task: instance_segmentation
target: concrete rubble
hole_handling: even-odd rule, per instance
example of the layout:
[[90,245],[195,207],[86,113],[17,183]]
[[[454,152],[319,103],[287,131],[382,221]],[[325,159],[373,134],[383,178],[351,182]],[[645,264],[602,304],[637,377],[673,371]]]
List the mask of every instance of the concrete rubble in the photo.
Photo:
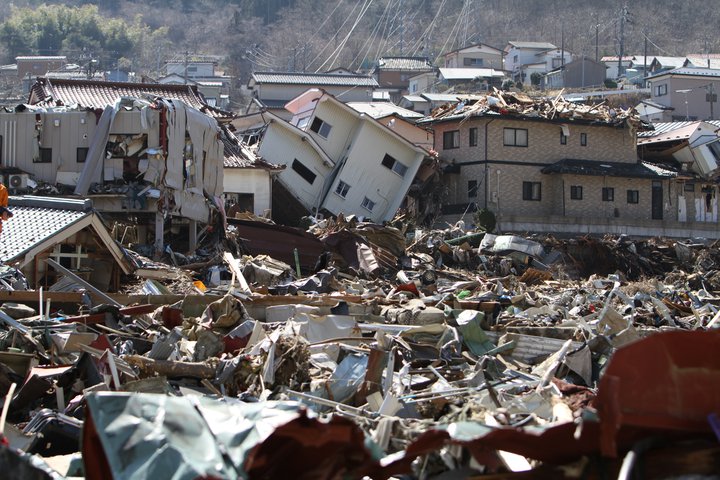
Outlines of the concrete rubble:
[[[6,265],[0,272],[0,433],[0,466],[9,478],[150,479],[217,478],[572,478],[607,477],[678,478],[682,474],[712,475],[720,471],[720,254],[716,244],[690,240],[499,235],[466,230],[461,223],[442,230],[410,231],[402,224],[377,225],[342,216],[313,222],[305,233],[249,217],[209,236],[191,256],[168,249],[159,261],[125,250],[137,269],[125,277],[121,294],[94,291],[65,274],[50,291],[29,291],[21,273]],[[269,233],[252,236],[253,228]]]

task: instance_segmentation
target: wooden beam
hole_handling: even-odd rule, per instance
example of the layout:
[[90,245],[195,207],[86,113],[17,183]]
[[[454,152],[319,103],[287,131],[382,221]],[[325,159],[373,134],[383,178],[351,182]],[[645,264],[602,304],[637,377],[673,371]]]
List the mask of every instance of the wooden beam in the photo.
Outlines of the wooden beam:
[[68,276],[77,283],[83,286],[89,290],[89,291],[102,299],[106,302],[116,306],[121,306],[121,304],[117,302],[113,299],[83,279],[53,260],[49,258],[45,261],[56,270],[63,274]]

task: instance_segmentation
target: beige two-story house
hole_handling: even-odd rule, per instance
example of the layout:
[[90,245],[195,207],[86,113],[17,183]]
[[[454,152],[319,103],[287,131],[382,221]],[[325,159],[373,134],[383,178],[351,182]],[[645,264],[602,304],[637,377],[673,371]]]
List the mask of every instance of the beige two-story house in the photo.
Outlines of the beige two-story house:
[[497,215],[500,229],[506,231],[544,231],[582,233],[638,233],[661,229],[666,221],[677,221],[677,210],[667,199],[677,172],[638,160],[636,149],[636,122],[632,127],[627,119],[590,120],[546,119],[534,114],[512,114],[503,109],[480,108],[473,112],[459,109],[439,118],[428,117],[418,123],[431,125],[435,131],[436,148],[446,165],[444,179],[448,195],[442,210],[446,221],[454,221],[464,215],[467,222],[473,220],[466,213],[486,207]]

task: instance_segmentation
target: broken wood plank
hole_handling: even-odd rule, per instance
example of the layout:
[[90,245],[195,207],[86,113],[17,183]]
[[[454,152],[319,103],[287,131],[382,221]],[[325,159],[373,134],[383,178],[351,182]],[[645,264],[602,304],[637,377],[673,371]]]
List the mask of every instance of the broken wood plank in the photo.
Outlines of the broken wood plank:
[[183,377],[189,377],[201,379],[214,379],[216,375],[216,367],[206,362],[187,362],[160,360],[156,360],[146,357],[138,355],[127,355],[122,357],[127,363],[139,369],[141,378],[158,375],[170,378]]
[[225,252],[222,257],[229,266],[235,277],[240,285],[241,290],[245,293],[250,294],[252,293],[246,280],[237,262],[237,259],[229,252]]
[[54,269],[67,276],[77,283],[88,289],[93,294],[99,297],[107,303],[120,307],[122,305],[117,302],[106,294],[95,287],[83,279],[61,265],[52,259],[46,259],[47,264],[53,267]]

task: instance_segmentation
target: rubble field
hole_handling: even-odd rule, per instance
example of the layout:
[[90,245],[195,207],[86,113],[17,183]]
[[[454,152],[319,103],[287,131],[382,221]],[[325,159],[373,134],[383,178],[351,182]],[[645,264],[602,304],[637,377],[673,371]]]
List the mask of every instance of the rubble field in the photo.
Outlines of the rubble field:
[[497,235],[453,226],[443,230],[406,230],[341,217],[314,222],[305,233],[254,219],[229,223],[223,238],[187,257],[168,248],[164,259],[155,261],[129,251],[142,273],[125,277],[121,294],[102,293],[69,273],[47,290],[26,290],[16,269],[3,265],[0,275],[0,393],[0,464],[5,478],[172,479],[300,478],[371,479],[720,478],[720,251],[715,243],[691,240]]

